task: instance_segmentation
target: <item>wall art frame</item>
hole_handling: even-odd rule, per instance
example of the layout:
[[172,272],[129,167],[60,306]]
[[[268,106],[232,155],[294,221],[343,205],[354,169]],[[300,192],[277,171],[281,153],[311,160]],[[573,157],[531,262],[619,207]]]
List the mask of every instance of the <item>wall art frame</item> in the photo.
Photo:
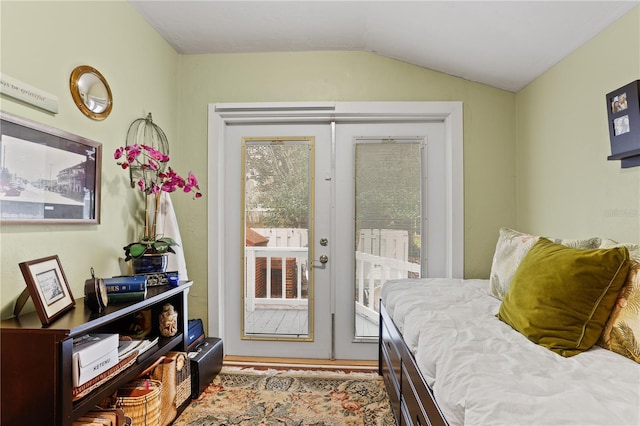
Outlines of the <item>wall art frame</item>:
[[67,279],[59,259],[57,255],[46,257],[20,263],[19,266],[27,285],[28,292],[32,299],[38,315],[43,326],[48,326],[67,311],[71,309],[75,306],[75,300],[70,289]]
[[621,168],[640,166],[640,80],[637,80],[606,94],[606,102],[608,114],[608,121],[611,149],[611,155],[607,160],[621,160]]
[[0,224],[100,224],[100,201],[102,145],[98,142],[19,117],[0,111]]

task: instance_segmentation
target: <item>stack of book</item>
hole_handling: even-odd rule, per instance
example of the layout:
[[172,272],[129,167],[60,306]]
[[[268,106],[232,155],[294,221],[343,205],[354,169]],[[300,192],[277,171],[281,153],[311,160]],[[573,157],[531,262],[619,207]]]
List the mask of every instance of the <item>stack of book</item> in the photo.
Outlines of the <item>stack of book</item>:
[[72,422],[72,426],[122,426],[126,425],[126,417],[123,410],[120,408],[114,408],[110,409],[98,409],[89,412]]
[[147,289],[147,280],[145,275],[134,275],[132,276],[122,276],[110,278],[104,278],[104,282],[106,287],[109,303],[136,301],[145,300]]
[[132,353],[137,352],[138,356],[140,356],[148,350],[154,347],[158,343],[159,337],[149,339],[139,340],[131,339],[133,340],[120,340],[118,348],[118,356],[119,360],[126,358]]

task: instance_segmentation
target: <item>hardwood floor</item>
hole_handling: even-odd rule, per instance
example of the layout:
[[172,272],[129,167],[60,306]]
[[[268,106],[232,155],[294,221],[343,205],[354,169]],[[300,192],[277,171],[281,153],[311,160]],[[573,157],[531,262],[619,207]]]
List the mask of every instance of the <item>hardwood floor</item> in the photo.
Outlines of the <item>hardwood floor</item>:
[[330,360],[316,359],[294,358],[253,357],[248,357],[228,355],[224,357],[224,365],[235,366],[269,367],[278,368],[297,368],[342,370],[363,371],[377,371],[378,367],[378,360]]

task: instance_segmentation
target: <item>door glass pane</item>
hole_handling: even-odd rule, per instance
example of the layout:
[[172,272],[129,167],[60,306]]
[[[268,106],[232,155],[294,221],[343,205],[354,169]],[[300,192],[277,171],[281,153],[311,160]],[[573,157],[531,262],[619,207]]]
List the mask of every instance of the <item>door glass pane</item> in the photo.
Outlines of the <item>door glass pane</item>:
[[378,337],[378,309],[381,286],[387,279],[416,278],[420,276],[422,223],[421,190],[421,153],[422,139],[400,140],[356,140],[355,157],[355,305],[356,338]]
[[309,274],[310,208],[312,197],[311,181],[312,173],[312,137],[293,140],[278,138],[244,138],[243,143],[243,187],[244,241],[243,338],[312,339],[312,307],[308,306],[312,291],[312,280]]

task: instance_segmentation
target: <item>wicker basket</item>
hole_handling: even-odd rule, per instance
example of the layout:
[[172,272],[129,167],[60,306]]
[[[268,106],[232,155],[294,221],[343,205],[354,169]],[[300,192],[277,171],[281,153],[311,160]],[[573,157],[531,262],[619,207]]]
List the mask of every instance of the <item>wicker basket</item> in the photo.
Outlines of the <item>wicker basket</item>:
[[[115,404],[117,408],[123,409],[125,415],[132,418],[132,426],[158,426],[160,422],[160,397],[162,389],[162,384],[160,381],[148,379],[140,379],[132,382],[120,388],[117,395]],[[151,390],[141,396],[135,394],[148,389]]]
[[170,352],[166,355],[173,358],[176,360],[175,374],[176,392],[176,398],[175,403],[178,408],[189,399],[191,395],[191,384],[190,361],[186,352]]
[[191,390],[190,362],[187,353],[181,352],[169,351],[162,362],[155,367],[151,374],[151,378],[162,382],[161,405],[160,426],[166,426],[172,423],[177,415],[177,409],[191,397]]

